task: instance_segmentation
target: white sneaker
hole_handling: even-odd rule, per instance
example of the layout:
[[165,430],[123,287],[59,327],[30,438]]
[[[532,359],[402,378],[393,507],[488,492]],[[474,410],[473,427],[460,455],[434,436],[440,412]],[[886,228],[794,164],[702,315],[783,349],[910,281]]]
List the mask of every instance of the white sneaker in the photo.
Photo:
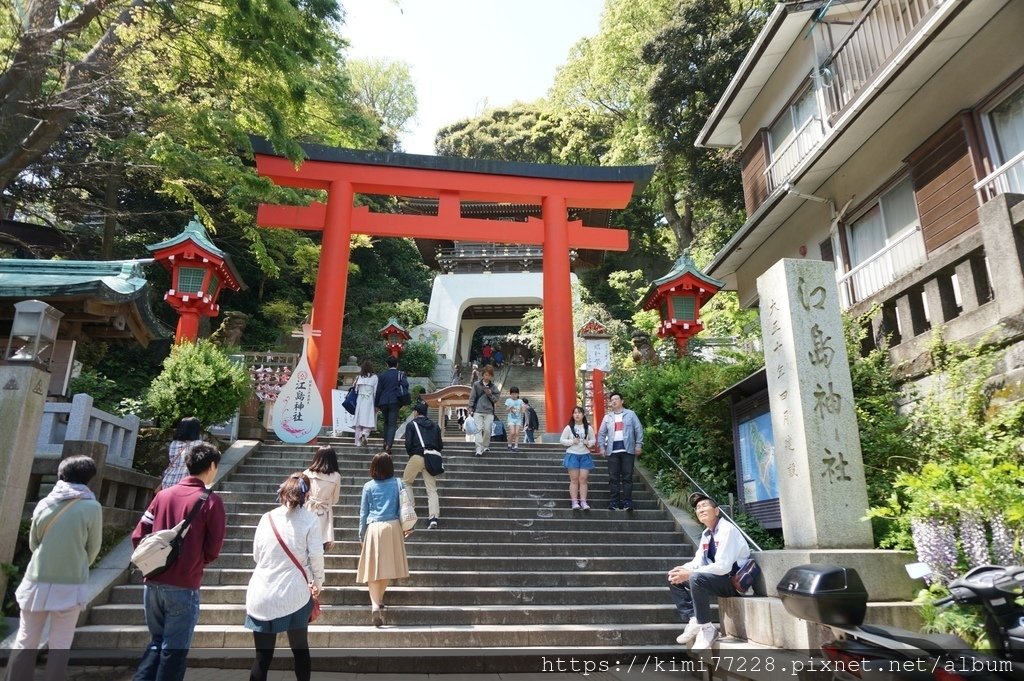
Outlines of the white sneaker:
[[578,501],[574,500],[573,500],[571,505],[571,509],[574,510],[578,510],[580,509],[580,505]]
[[700,629],[697,634],[692,647],[691,651],[709,650],[713,642],[718,636],[718,631],[713,623],[700,625]]
[[676,639],[677,643],[684,646],[692,642],[696,637],[701,628],[695,617],[691,617],[682,634],[679,635]]

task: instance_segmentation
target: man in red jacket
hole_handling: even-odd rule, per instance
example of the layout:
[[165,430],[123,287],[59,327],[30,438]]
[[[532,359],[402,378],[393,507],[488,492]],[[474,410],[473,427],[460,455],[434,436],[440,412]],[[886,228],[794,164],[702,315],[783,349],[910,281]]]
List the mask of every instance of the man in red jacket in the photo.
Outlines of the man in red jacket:
[[[144,608],[151,641],[144,652],[133,681],[181,681],[185,676],[187,656],[200,613],[200,587],[205,567],[219,556],[226,533],[226,517],[223,502],[216,494],[211,493],[185,533],[177,560],[160,575],[145,579]],[[186,517],[215,479],[221,457],[219,450],[210,444],[203,443],[192,448],[185,460],[189,475],[176,485],[163,490],[156,495],[132,534],[134,547],[149,533],[174,527]]]

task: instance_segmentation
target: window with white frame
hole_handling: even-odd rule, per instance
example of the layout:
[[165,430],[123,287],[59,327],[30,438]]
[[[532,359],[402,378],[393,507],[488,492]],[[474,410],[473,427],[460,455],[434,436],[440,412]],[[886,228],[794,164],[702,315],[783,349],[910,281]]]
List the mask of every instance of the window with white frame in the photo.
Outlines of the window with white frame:
[[849,230],[849,249],[851,269],[846,278],[852,286],[850,301],[861,300],[879,290],[924,260],[925,252],[912,182],[909,175],[880,196],[878,201],[855,220]]
[[[987,137],[993,154],[993,166],[997,168],[1006,164],[1024,152],[1024,86],[1023,84],[988,110],[984,119]],[[1024,159],[1013,164],[1002,173],[994,182],[998,193],[1012,192],[1019,193],[1024,192]]]

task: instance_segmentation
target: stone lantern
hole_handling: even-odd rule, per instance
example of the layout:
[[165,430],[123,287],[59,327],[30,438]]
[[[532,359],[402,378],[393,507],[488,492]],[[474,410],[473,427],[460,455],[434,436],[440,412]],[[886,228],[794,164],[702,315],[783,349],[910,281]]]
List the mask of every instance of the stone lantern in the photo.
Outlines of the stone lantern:
[[645,310],[657,309],[661,319],[658,329],[658,337],[672,336],[676,339],[677,353],[680,357],[686,354],[688,340],[704,328],[699,316],[700,308],[716,293],[724,286],[724,282],[712,278],[704,274],[696,267],[687,250],[679,258],[669,273],[653,282],[641,303],[641,308]]
[[147,247],[156,261],[171,273],[171,286],[163,298],[179,313],[179,319],[175,339],[176,343],[197,340],[200,317],[216,317],[219,313],[218,296],[225,287],[235,292],[247,288],[234,266],[229,256],[214,245],[196,215],[188,224],[182,233],[165,241]]
[[395,317],[392,317],[387,324],[378,333],[385,339],[387,352],[395,358],[399,357],[404,348],[404,341],[411,340],[411,335],[400,325]]

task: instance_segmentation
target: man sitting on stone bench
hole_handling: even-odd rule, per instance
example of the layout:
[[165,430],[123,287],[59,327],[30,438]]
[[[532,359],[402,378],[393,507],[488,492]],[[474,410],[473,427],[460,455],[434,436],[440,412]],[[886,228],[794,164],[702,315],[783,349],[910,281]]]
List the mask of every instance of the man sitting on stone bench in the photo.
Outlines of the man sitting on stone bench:
[[717,630],[711,620],[711,600],[714,596],[725,597],[738,595],[731,584],[731,574],[751,555],[746,541],[741,532],[730,522],[721,517],[721,512],[714,500],[699,491],[689,495],[688,501],[694,509],[698,520],[705,526],[693,560],[673,568],[668,573],[670,592],[682,621],[687,623],[683,633],[676,639],[679,644],[686,645],[693,641],[692,651],[707,650],[717,636]]

